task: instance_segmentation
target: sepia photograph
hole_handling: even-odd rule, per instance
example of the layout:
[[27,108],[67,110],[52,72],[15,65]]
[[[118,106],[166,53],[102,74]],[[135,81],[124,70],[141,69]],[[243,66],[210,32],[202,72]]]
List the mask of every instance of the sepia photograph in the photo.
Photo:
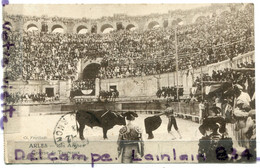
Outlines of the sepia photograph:
[[255,74],[255,5],[251,3],[232,3],[138,4],[78,4],[4,4],[2,13],[3,69],[3,89],[1,93],[2,105],[1,127],[4,135],[4,159],[6,164],[54,163],[88,163],[93,167],[97,164],[117,164],[146,163],[150,164],[197,163],[201,164],[214,163],[256,163],[258,159],[256,149]]

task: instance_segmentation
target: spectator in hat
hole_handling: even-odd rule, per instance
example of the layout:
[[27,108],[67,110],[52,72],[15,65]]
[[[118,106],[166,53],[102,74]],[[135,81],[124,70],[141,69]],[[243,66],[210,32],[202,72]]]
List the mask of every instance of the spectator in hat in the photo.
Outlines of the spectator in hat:
[[121,163],[133,163],[133,159],[135,158],[135,159],[143,157],[144,153],[144,145],[142,135],[142,131],[139,126],[134,125],[134,123],[133,123],[136,117],[138,117],[138,115],[136,113],[132,112],[128,112],[123,115],[126,117],[127,124],[119,130],[119,134],[117,143],[118,145],[118,154],[119,158],[121,155]]
[[210,116],[221,116],[221,108],[220,108],[215,105],[212,106],[214,107],[211,107],[209,111],[210,111]]
[[226,132],[226,124],[225,120],[221,115],[221,109],[218,107],[214,106],[209,109],[209,115],[208,117],[204,119],[203,123],[199,128],[200,132],[205,136],[218,135],[220,135]]

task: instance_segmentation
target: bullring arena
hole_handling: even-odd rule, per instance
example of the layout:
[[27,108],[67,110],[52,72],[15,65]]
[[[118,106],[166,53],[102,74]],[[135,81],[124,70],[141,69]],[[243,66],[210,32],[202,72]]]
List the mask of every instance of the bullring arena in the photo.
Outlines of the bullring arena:
[[[226,131],[233,142],[233,146],[238,152],[239,156],[236,160],[243,161],[243,150],[248,149],[256,150],[246,142],[253,140],[254,133],[249,134],[246,128],[254,132],[255,124],[254,114],[255,106],[255,69],[254,20],[254,4],[209,4],[208,6],[186,10],[174,10],[159,14],[152,13],[144,16],[129,16],[125,14],[114,14],[113,16],[94,19],[83,17],[79,19],[75,18],[51,17],[44,15],[40,17],[10,14],[7,8],[4,12],[3,24],[6,28],[9,42],[14,45],[7,49],[10,54],[5,56],[8,61],[4,68],[4,77],[8,82],[6,90],[9,94],[4,98],[7,105],[6,109],[14,107],[13,116],[6,116],[9,122],[4,122],[5,136],[5,144],[21,147],[22,142],[28,146],[27,152],[42,145],[57,151],[55,136],[62,116],[68,117],[68,125],[78,127],[74,113],[78,110],[88,110],[92,111],[107,110],[120,114],[133,111],[139,115],[134,122],[142,129],[146,153],[152,154],[155,160],[143,159],[144,163],[153,162],[166,163],[162,158],[156,159],[157,154],[170,154],[170,162],[198,162],[197,156],[199,149],[200,138],[204,136],[199,129],[207,117],[203,113],[217,106],[220,110],[217,115],[223,117],[227,122]],[[88,151],[100,151],[104,153],[112,152],[111,157],[117,162],[117,147],[116,143],[121,125],[117,125],[108,131],[108,140],[103,139],[102,129],[98,127],[86,127],[83,133],[86,139],[81,141],[76,129],[72,129],[67,135],[75,136],[73,141],[85,144]],[[144,119],[158,114],[166,109],[165,104],[169,104],[173,109],[182,139],[172,140],[172,136],[167,132],[167,126],[168,120],[166,116],[161,116],[162,122],[159,128],[153,131],[154,139],[148,139],[145,126]],[[249,108],[239,107],[237,101],[241,96],[236,94],[236,85],[240,92],[250,96]],[[244,112],[246,121],[250,120],[254,121],[252,128],[247,128],[247,123],[241,123],[239,117],[234,117],[236,109]],[[231,106],[231,114],[227,114],[227,103]],[[67,151],[75,152],[78,148],[68,148]],[[13,148],[5,150],[10,156]],[[10,163],[18,161],[9,158]],[[8,141],[15,138],[15,142]],[[21,162],[29,162],[25,159]],[[105,147],[108,143],[110,148]],[[177,136],[177,132],[172,132]]]

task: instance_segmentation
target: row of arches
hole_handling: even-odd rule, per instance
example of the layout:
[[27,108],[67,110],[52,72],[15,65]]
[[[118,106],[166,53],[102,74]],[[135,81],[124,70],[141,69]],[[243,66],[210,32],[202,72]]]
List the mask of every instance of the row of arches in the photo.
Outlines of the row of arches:
[[62,23],[58,23],[48,24],[44,22],[40,23],[41,22],[27,22],[24,26],[24,30],[27,31],[39,31],[44,32],[61,33],[65,33],[66,31],[66,26]]
[[[103,24],[100,29],[100,32],[103,33],[108,33],[114,30],[118,30],[123,29],[131,31],[136,30],[138,28],[137,24],[129,24],[125,27],[123,27],[123,25],[119,23],[120,24],[116,24],[116,26],[111,25],[113,24],[108,23],[107,24]],[[179,23],[183,21],[183,20],[179,18],[175,20],[170,21],[172,22],[170,24],[168,20],[164,20],[162,26],[161,23],[159,21],[155,21],[153,20],[149,22],[148,23],[145,27],[148,29],[155,29],[161,27],[161,26],[165,28],[171,25],[171,26],[175,26]],[[84,25],[79,25],[81,24],[77,25],[76,31],[74,31],[78,34],[81,34],[89,32],[89,29]]]
[[[108,23],[102,24],[90,25],[86,23],[77,23],[75,26],[74,24],[73,33],[81,34],[90,33],[109,33],[109,32],[123,29],[132,31],[139,28],[139,24],[135,23],[131,23],[127,22],[127,23],[118,22],[116,23]],[[62,33],[66,33],[67,31],[67,26],[62,23],[58,22],[59,23],[50,23],[38,22],[30,21],[24,24],[24,30],[27,31],[39,31],[43,32]],[[174,26],[183,21],[182,19],[178,18],[174,20],[168,20],[168,19],[157,21],[159,20],[150,20],[144,25],[144,29],[155,29],[159,27],[163,27],[165,28],[170,26]],[[207,14],[198,14],[193,17],[191,22],[196,22],[204,18],[205,17],[211,17]],[[230,12],[225,10],[218,14],[223,15],[224,15]],[[12,21],[10,21],[10,27],[14,26]]]
[[[100,28],[100,32],[103,33],[108,33],[115,30],[119,30],[123,29],[131,31],[135,30],[139,27],[137,26],[139,25],[130,23],[128,24],[124,27],[122,23],[116,23],[116,25],[114,25],[110,23],[105,23],[107,24],[103,24]],[[82,24],[78,23],[80,24],[75,25],[75,28],[73,32],[78,34],[93,33],[97,33],[97,25],[93,25],[90,27],[87,25],[83,23]],[[25,31],[48,31],[48,27],[48,25],[44,24],[40,25],[35,23],[30,23],[26,25],[25,30]],[[65,33],[65,26],[63,25],[57,24],[53,24],[50,30],[53,33]],[[153,20],[149,22],[148,21],[147,29],[152,29],[156,28],[161,27],[161,25],[159,21],[155,21]],[[170,25],[174,26],[175,25],[179,22],[183,20],[182,19],[172,20],[171,24],[167,23],[170,21],[164,19],[162,27],[167,27]],[[41,27],[41,30],[40,29],[39,27]],[[47,28],[43,28],[46,27],[47,27]]]
[[[102,25],[101,24],[100,31],[102,33],[108,33],[115,30],[125,30],[123,29],[127,30],[132,31],[138,28],[137,24],[128,24],[124,27],[122,23],[116,23],[116,25],[110,24],[111,23],[107,23]],[[83,24],[79,24],[75,26],[76,28],[77,29],[73,31],[78,34],[91,33],[97,33],[97,25],[93,25],[92,27],[88,28],[88,26]]]
[[165,28],[171,26],[175,26],[179,24],[179,23],[183,21],[182,19],[178,18],[179,19],[168,21],[170,20],[163,20],[163,22],[159,23],[161,22],[155,21],[150,21],[147,26],[148,29],[155,29],[161,27]]
[[[29,32],[34,31],[40,31],[47,32],[48,30],[48,26],[46,29],[46,25],[43,25],[39,28],[36,24],[30,23],[32,24],[28,24],[25,29],[25,31]],[[54,33],[65,33],[64,30],[63,26],[59,25],[53,25],[51,29],[51,32]]]
[[[131,31],[137,29],[138,26],[134,24],[129,24],[125,27],[119,24],[120,25],[116,25],[116,29],[112,24],[103,24],[100,29],[100,32],[103,33],[108,33],[114,30],[116,30],[125,29]],[[75,29],[74,32],[78,34],[95,33],[97,33],[97,26],[95,25],[91,26],[91,28],[88,28],[90,27],[83,24],[78,24]],[[29,23],[25,25],[24,30],[27,31],[40,31],[47,32],[48,30],[48,26],[47,24],[43,24],[39,25],[34,23]],[[50,30],[53,33],[65,33],[65,26],[58,24],[53,24]]]
[[[90,32],[92,33],[96,33],[95,31],[93,32],[93,28],[91,29],[84,25],[79,25],[76,29],[75,33],[80,34],[85,34]],[[101,26],[100,31],[102,33],[108,33],[115,30],[119,30],[120,28],[115,28],[110,24],[105,24]],[[51,28],[51,32],[54,33],[65,33],[64,28],[63,26],[56,24],[58,25],[53,25]],[[36,24],[31,23],[26,26],[26,31],[40,31],[40,30]],[[154,29],[160,27],[161,27],[158,21],[151,21],[150,23],[149,21],[147,28],[150,29]],[[137,26],[133,24],[129,24],[124,28],[123,26],[121,29],[125,29],[131,31],[137,29]],[[163,23],[163,27],[165,28],[169,26],[168,20],[167,22],[166,19]],[[181,21],[179,21],[173,20],[171,25],[173,26],[177,24],[177,23]],[[42,25],[42,29],[44,29],[43,27]]]

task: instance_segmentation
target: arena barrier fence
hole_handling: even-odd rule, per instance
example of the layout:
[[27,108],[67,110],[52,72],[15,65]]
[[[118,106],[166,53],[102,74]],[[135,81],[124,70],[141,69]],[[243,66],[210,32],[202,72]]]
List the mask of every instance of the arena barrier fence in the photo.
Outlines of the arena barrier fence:
[[[174,103],[170,103],[174,110],[175,116],[181,118],[185,119],[189,119],[195,122],[199,122],[199,103],[197,102],[192,102],[188,103],[182,102],[172,102]],[[128,112],[130,111],[135,112],[141,114],[156,114],[161,112],[165,109],[130,109],[125,109],[123,110],[118,111],[121,112]]]

